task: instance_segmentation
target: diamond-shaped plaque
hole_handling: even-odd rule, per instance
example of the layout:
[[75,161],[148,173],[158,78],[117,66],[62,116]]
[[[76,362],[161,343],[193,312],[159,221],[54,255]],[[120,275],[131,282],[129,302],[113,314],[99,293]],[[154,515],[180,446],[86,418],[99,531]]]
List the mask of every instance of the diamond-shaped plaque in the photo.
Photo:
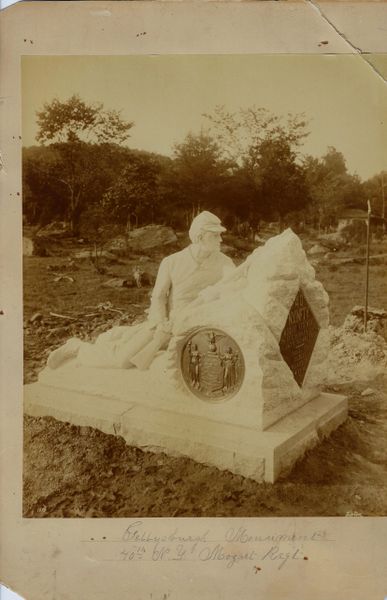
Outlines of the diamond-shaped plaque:
[[300,288],[291,307],[284,329],[282,332],[279,346],[282,356],[292,372],[297,384],[301,387],[310,361],[317,338],[319,330],[319,326],[309,306],[301,289]]

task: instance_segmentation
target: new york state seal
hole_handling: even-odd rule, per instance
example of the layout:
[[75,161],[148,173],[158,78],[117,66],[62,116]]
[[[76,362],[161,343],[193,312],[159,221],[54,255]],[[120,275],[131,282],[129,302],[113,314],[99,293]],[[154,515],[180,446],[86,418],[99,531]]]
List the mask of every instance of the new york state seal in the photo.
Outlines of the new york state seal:
[[242,352],[237,343],[227,334],[219,329],[201,328],[188,335],[183,345],[181,353],[181,369],[184,380],[191,392],[201,399],[209,401],[218,401],[227,399],[235,395],[242,385],[245,369]]

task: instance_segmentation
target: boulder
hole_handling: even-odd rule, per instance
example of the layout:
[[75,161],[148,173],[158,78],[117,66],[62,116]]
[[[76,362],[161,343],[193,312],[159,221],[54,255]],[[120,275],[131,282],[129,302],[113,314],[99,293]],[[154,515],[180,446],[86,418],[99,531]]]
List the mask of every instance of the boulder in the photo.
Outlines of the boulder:
[[66,237],[72,234],[69,226],[66,222],[60,221],[55,221],[51,223],[39,229],[39,230],[36,234],[37,237]]
[[121,254],[125,254],[128,250],[128,239],[123,235],[121,235],[114,238],[109,242],[108,246],[108,250],[114,253]]
[[313,247],[308,250],[308,254],[313,256],[314,255],[323,254],[326,252],[326,248],[320,244],[315,244]]
[[44,257],[49,255],[45,244],[43,239],[35,238],[23,237],[23,256],[37,256]]
[[371,388],[366,388],[365,390],[361,392],[361,394],[363,397],[372,395],[376,392]]
[[150,225],[133,230],[128,233],[129,246],[131,250],[139,251],[156,247],[163,246],[177,242],[177,237],[172,228],[160,225]]
[[34,254],[34,242],[31,238],[23,237],[23,256],[33,256]]
[[102,284],[103,287],[118,288],[129,287],[127,286],[126,285],[126,280],[121,278],[112,278]]
[[[367,332],[378,335],[385,343],[387,340],[387,311],[381,308],[369,307],[367,309]],[[341,329],[345,334],[348,333],[357,335],[364,334],[364,306],[355,306],[346,317]]]
[[320,245],[332,251],[336,251],[343,248],[347,245],[345,239],[337,232],[333,233],[320,235],[318,241]]
[[[94,258],[94,251],[91,249],[87,249],[73,253],[73,257],[79,259],[85,258],[92,259]],[[102,251],[98,253],[99,258],[116,259],[115,255],[108,251],[104,250],[102,250]]]

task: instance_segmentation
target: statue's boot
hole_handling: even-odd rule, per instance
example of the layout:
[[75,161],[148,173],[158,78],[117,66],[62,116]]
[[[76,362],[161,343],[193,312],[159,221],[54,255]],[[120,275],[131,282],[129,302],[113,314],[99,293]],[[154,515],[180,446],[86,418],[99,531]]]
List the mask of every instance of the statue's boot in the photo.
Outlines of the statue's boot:
[[47,360],[47,364],[52,370],[57,368],[66,361],[77,356],[80,348],[84,342],[77,338],[70,338],[64,345],[51,352]]
[[78,354],[77,363],[83,366],[102,368],[128,368],[133,367],[131,358],[151,341],[155,332],[144,326],[137,328],[136,333],[129,338],[125,336],[117,338],[114,336],[99,340],[94,344],[85,344],[81,346]]

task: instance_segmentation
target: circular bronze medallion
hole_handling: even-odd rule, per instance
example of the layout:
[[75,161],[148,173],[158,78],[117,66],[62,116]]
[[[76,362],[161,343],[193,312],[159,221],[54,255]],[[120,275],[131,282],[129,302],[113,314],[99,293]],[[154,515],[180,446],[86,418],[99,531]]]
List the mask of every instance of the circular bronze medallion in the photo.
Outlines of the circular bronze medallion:
[[235,395],[242,385],[245,369],[242,353],[238,345],[229,335],[218,329],[202,328],[190,334],[184,342],[181,354],[181,367],[184,380],[191,392],[201,399],[211,401],[221,401]]

